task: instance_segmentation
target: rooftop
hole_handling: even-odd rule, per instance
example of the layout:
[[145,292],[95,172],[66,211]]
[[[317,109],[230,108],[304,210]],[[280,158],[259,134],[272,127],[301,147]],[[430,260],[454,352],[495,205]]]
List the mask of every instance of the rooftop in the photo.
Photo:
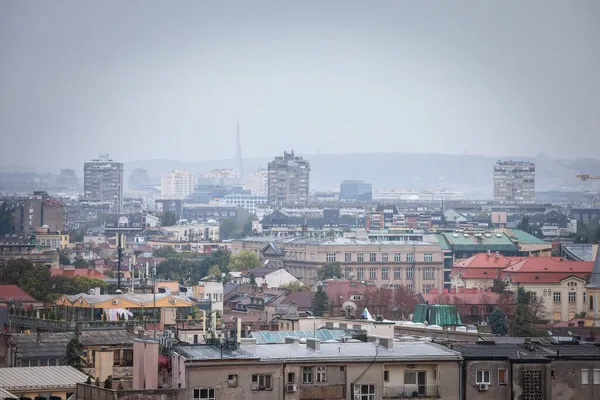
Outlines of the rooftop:
[[[351,360],[371,362],[376,358],[381,361],[401,360],[460,360],[461,354],[438,344],[421,342],[394,342],[393,347],[389,349],[374,342],[360,342],[356,343],[348,342],[338,342],[334,343],[320,343],[320,349],[315,351],[305,344],[300,343],[257,345],[242,346],[239,350],[222,355],[224,359],[254,359],[264,362],[293,362],[340,360],[346,361]],[[175,351],[191,361],[207,361],[223,359],[219,348],[203,345],[195,345],[191,346],[181,346]]]
[[284,244],[290,244],[324,246],[366,246],[370,245],[379,246],[410,245],[416,245],[435,246],[440,244],[438,243],[431,243],[419,241],[383,241],[362,239],[344,238],[337,237],[333,238],[328,237],[324,238],[319,238],[305,237],[301,236],[284,238],[269,236],[262,237],[252,237],[239,240],[246,242]]
[[77,383],[84,383],[87,379],[87,375],[69,366],[45,366],[43,367],[24,367],[0,368],[0,387],[7,390],[28,389],[72,388],[75,388]]
[[0,285],[0,303],[11,302],[18,302],[22,303],[33,302],[37,302],[37,300],[16,285]]

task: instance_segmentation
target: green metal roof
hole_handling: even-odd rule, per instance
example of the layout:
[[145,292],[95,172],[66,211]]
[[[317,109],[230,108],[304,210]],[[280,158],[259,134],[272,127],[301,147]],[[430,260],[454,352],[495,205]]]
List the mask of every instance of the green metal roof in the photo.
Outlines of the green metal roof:
[[445,238],[443,234],[435,234],[435,236],[438,242],[441,246],[442,251],[447,250],[452,250],[448,242]]
[[340,341],[345,331],[341,330],[320,329],[315,331],[304,330],[298,331],[255,331],[251,333],[251,337],[255,338],[257,344],[262,344],[285,343],[285,338],[290,337],[300,339],[311,338],[315,337],[321,341],[335,340]]
[[449,326],[453,326],[462,325],[461,319],[456,307],[453,305],[443,305],[437,304],[433,305],[427,304],[417,304],[413,314],[412,322],[417,323],[424,323],[427,321],[428,325]]
[[512,232],[512,237],[516,240],[521,244],[547,244],[549,243],[541,239],[522,230],[514,229],[511,230],[506,232]]
[[455,251],[475,251],[484,252],[488,250],[493,251],[514,252],[518,252],[518,247],[509,237],[502,233],[492,232],[483,232],[476,236],[471,233],[467,234],[455,232],[449,233],[447,232],[442,234],[452,250]]

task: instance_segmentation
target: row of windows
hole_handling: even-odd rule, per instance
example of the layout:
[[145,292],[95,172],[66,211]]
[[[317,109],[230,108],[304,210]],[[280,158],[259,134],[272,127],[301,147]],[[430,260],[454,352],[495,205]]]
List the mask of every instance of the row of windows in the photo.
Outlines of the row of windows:
[[[391,280],[390,268],[384,267],[380,269],[376,268],[368,268],[368,280],[374,280],[378,279],[378,271],[381,271],[381,280]],[[350,279],[355,278],[359,280],[365,280],[365,268],[360,267],[356,269],[356,274],[355,276],[352,268],[348,268],[344,269],[344,275],[345,279]],[[422,276],[424,280],[435,280],[435,273],[436,269],[432,267],[425,267],[422,272]],[[393,280],[402,280],[402,268],[393,268]],[[410,267],[405,270],[406,279],[414,279],[414,268]]]
[[[592,383],[595,385],[600,385],[600,369],[592,369],[592,382],[590,382],[590,369],[581,369],[581,384],[586,385]],[[491,370],[476,370],[476,384],[492,384],[492,374]],[[507,385],[507,369],[502,368],[497,370],[497,381],[499,385]],[[555,372],[553,369],[551,372],[551,376],[554,380],[555,376]]]
[[[392,259],[388,253],[382,253],[379,260],[376,253],[368,253],[368,260],[373,263],[378,261],[385,262],[390,262],[393,258],[393,262],[402,262],[402,253],[393,253],[393,257]],[[337,262],[337,253],[326,253],[326,262]],[[365,253],[356,253],[356,262],[365,262]],[[414,262],[415,258],[414,253],[406,253],[405,262]],[[424,262],[433,262],[433,253],[424,253]],[[353,258],[352,253],[344,253],[344,262],[352,262]]]

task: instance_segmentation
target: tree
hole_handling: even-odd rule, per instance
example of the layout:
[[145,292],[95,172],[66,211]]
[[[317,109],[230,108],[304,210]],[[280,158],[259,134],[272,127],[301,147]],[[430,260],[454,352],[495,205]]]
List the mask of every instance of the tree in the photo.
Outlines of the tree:
[[70,259],[68,255],[65,251],[59,251],[59,263],[62,265],[70,265],[71,263]]
[[169,246],[163,246],[153,252],[153,256],[156,257],[164,258],[179,257],[180,255],[173,247]]
[[91,375],[88,374],[88,377],[86,381],[86,384],[91,385],[92,383],[92,379]]
[[0,266],[0,284],[9,285],[16,285],[27,270],[31,269],[34,265],[30,261],[24,258],[20,258],[18,259],[13,259],[9,260],[6,264]]
[[400,285],[399,287],[394,289],[393,305],[391,311],[394,318],[398,320],[407,319],[409,315],[413,313],[415,308],[419,301],[416,295],[412,292],[407,289],[405,285]]
[[82,370],[84,365],[82,357],[83,353],[83,347],[81,343],[75,338],[70,340],[67,346],[66,353],[66,364],[80,371]]
[[177,222],[177,216],[172,212],[169,211],[161,213],[160,218],[160,225],[164,227],[165,226],[172,226],[176,224]]
[[88,262],[82,259],[78,259],[74,261],[72,265],[76,268],[88,268],[89,266]]
[[527,232],[529,232],[530,227],[529,220],[529,216],[525,215],[520,222],[517,227],[517,229]]
[[500,294],[504,293],[507,287],[507,283],[502,279],[498,277],[494,278],[493,283],[491,289],[492,292]]
[[232,238],[236,228],[234,219],[229,218],[225,218],[221,223],[219,232],[221,241],[222,240],[227,240]]
[[208,275],[213,277],[214,278],[218,281],[221,281],[222,279],[222,274],[221,270],[218,265],[213,265],[215,266],[211,267],[208,273]]
[[250,270],[257,267],[261,266],[261,262],[255,252],[248,250],[242,250],[236,255],[231,256],[229,262],[228,267],[230,271]]
[[279,287],[282,289],[295,292],[301,291],[302,292],[310,292],[311,290],[310,286],[302,284],[300,281],[295,281]]
[[258,286],[257,285],[257,284],[254,274],[251,273],[249,279],[249,284],[254,287]]
[[19,287],[36,299],[44,301],[53,299],[49,297],[51,294],[52,289],[51,278],[51,274],[48,268],[40,265],[34,266],[32,265],[21,277],[18,283]]
[[543,299],[541,298],[537,299],[535,295],[530,292],[525,291],[524,287],[519,287],[517,291],[516,300],[516,309],[515,314],[509,329],[511,336],[540,336],[543,334],[534,327],[534,322],[544,318],[546,313],[543,304]]
[[489,324],[491,328],[493,334],[504,335],[508,332],[508,328],[506,318],[503,312],[499,308],[495,308],[491,314],[489,318]]
[[324,265],[318,272],[319,280],[334,279],[339,279],[341,275],[341,268],[339,262],[331,262]]
[[312,308],[313,306],[313,312],[315,316],[322,316],[324,312],[329,311],[329,300],[326,292],[324,291],[322,286],[318,286],[317,291],[313,299]]
[[104,382],[104,388],[108,389],[112,389],[112,384],[113,382],[112,377],[113,376],[109,375]]

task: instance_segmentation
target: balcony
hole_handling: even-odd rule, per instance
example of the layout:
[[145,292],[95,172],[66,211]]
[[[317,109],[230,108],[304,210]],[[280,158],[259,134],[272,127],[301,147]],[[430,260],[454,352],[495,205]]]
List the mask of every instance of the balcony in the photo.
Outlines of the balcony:
[[423,398],[440,398],[439,389],[438,385],[418,385],[414,385],[392,386],[385,386],[383,396],[384,399],[400,399]]

